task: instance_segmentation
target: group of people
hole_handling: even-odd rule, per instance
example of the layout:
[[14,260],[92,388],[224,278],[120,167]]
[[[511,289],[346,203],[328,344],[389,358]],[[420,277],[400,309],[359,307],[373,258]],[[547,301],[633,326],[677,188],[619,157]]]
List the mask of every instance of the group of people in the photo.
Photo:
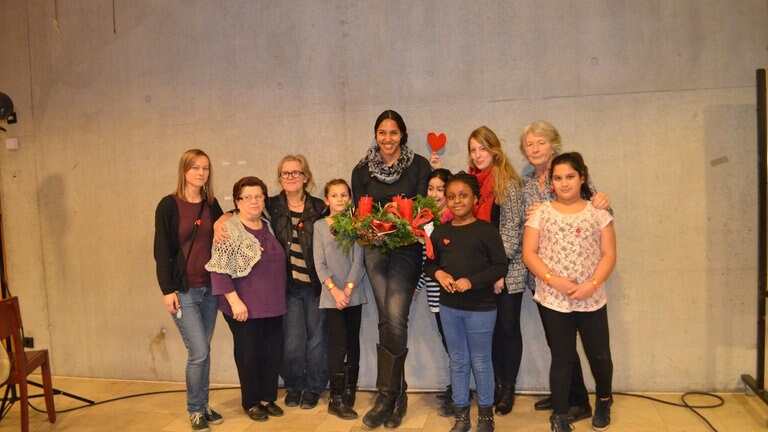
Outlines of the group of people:
[[[278,163],[277,176],[282,191],[270,197],[265,182],[256,177],[241,178],[233,187],[234,212],[224,213],[214,196],[210,159],[202,150],[189,150],[180,157],[177,190],[160,201],[156,210],[155,259],[165,306],[179,329],[188,351],[186,374],[187,406],[193,430],[204,431],[224,420],[208,403],[210,343],[218,309],[232,332],[243,410],[256,422],[285,414],[276,402],[279,375],[285,384],[285,407],[313,408],[329,383],[328,412],[342,419],[356,419],[355,403],[360,356],[359,330],[367,291],[372,292],[378,313],[377,393],[362,422],[369,428],[401,426],[408,404],[405,362],[408,352],[408,314],[415,295],[424,287],[449,361],[451,384],[441,396],[440,415],[455,417],[452,432],[469,432],[470,373],[477,384],[478,432],[494,431],[494,416],[512,412],[523,347],[519,316],[525,287],[533,290],[552,357],[550,372],[551,396],[536,403],[536,409],[552,409],[551,431],[571,431],[571,423],[590,417],[595,430],[604,430],[610,423],[612,369],[604,283],[616,263],[615,238],[610,200],[592,186],[586,165],[578,153],[562,153],[562,140],[554,126],[541,120],[530,124],[520,134],[520,150],[532,166],[522,178],[516,173],[495,133],[484,125],[471,133],[467,143],[469,170],[454,174],[442,167],[436,152],[429,160],[409,148],[406,124],[398,112],[386,110],[374,122],[375,143],[353,169],[350,184],[339,178],[326,183],[322,200],[311,195],[315,185],[307,159],[300,155],[287,155]],[[441,225],[427,229],[435,252],[429,258],[420,242],[388,251],[356,245],[346,254],[330,229],[335,215],[345,210],[351,200],[367,195],[382,206],[398,196],[412,197],[421,194],[436,200]],[[580,336],[597,385],[596,408],[593,416],[576,349],[577,332]]]

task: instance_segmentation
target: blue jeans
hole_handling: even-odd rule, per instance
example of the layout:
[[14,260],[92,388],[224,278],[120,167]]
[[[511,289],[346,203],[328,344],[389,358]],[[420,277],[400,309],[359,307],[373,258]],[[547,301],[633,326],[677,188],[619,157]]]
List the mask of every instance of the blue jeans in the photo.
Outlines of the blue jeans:
[[468,407],[470,403],[469,397],[470,369],[474,375],[478,394],[478,407],[489,407],[493,405],[494,400],[494,376],[491,355],[494,326],[496,321],[497,311],[467,311],[454,309],[440,305],[440,316],[449,350],[451,383],[453,394],[453,404],[458,407]]
[[365,256],[366,269],[370,280],[378,312],[379,343],[394,355],[398,355],[406,351],[408,338],[408,318],[414,292],[422,270],[422,247],[419,243],[409,246],[401,247],[387,253],[383,253],[378,249],[365,249]]
[[218,298],[211,294],[211,287],[204,287],[191,288],[186,292],[179,292],[178,296],[181,307],[181,318],[177,318],[177,314],[172,314],[173,319],[179,330],[188,352],[186,368],[187,409],[189,413],[204,413],[208,404],[209,388],[210,353],[210,343],[214,331],[218,310]]
[[284,352],[281,373],[286,390],[291,392],[308,391],[314,393],[322,393],[325,389],[329,379],[328,367],[328,341],[325,314],[325,310],[319,308],[319,297],[312,286],[294,284],[290,282],[286,296],[286,305],[287,311],[284,317]]

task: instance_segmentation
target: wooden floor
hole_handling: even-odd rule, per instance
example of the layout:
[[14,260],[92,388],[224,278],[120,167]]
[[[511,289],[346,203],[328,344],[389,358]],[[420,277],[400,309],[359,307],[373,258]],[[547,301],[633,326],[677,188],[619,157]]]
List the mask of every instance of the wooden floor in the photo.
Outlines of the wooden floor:
[[[102,404],[66,413],[60,413],[55,424],[48,423],[45,414],[31,411],[30,432],[52,431],[124,431],[128,432],[163,431],[191,431],[185,411],[185,396],[183,392],[144,396]],[[356,408],[361,415],[356,421],[343,421],[327,414],[327,392],[322,396],[319,406],[310,410],[295,408],[285,409],[287,415],[260,423],[252,422],[240,408],[239,389],[228,389],[211,391],[211,405],[226,418],[223,424],[211,427],[213,432],[265,431],[319,432],[368,430],[361,424],[362,413],[369,409],[374,393],[360,391]],[[616,395],[613,410],[613,422],[609,431],[708,431],[706,424],[688,410],[633,397]],[[768,408],[757,397],[735,393],[719,395],[726,399],[723,407],[700,410],[719,432],[767,431]],[[53,380],[56,388],[97,401],[101,401],[127,395],[149,392],[184,389],[182,384],[170,383],[100,380],[57,377]],[[434,394],[424,393],[409,394],[409,411],[399,431],[449,431],[453,420],[437,416]],[[548,413],[532,410],[538,396],[518,395],[512,414],[496,418],[496,431],[548,431]],[[0,423],[0,432],[20,431],[19,407],[17,403]],[[82,405],[78,401],[62,396],[56,396],[56,406],[59,411]],[[577,432],[592,430],[590,420],[585,420],[575,424]],[[672,402],[679,402],[679,394],[651,395]],[[711,404],[712,400],[692,396],[687,402],[694,404]],[[42,399],[33,399],[33,404],[41,410],[44,406]],[[476,420],[476,408],[472,409],[473,431]]]

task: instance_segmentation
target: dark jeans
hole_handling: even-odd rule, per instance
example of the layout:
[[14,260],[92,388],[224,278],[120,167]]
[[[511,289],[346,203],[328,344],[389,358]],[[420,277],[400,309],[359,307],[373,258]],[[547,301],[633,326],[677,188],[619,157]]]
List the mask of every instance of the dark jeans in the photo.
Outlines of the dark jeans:
[[330,334],[331,346],[328,359],[328,369],[330,374],[344,373],[345,358],[348,365],[355,367],[359,367],[360,357],[360,341],[359,337],[361,324],[362,309],[362,305],[348,307],[342,310],[334,309],[326,309],[326,316],[328,328]]
[[[589,403],[589,396],[584,382],[583,373],[580,360],[576,352],[576,360],[573,366],[568,399],[570,406],[582,406]],[[551,337],[544,322],[543,311],[548,309],[536,303],[544,329],[546,341],[551,351]]]
[[609,334],[607,315],[607,305],[598,310],[591,312],[580,312],[562,313],[541,306],[540,311],[549,340],[552,359],[550,371],[550,385],[552,392],[553,405],[555,414],[566,414],[569,406],[569,395],[574,368],[579,361],[576,349],[576,335],[578,331],[596,383],[596,393],[599,398],[606,398],[611,397],[613,365],[610,351]]
[[319,394],[324,391],[328,382],[328,349],[325,310],[319,308],[319,296],[311,286],[289,283],[286,299],[287,312],[284,316],[284,352],[281,373],[286,389],[291,392],[308,391]]
[[277,400],[278,374],[282,358],[283,330],[283,316],[265,318],[249,319],[243,322],[237,321],[230,316],[223,314],[225,319],[229,326],[233,336],[234,356],[241,388],[242,408],[247,410],[262,401],[268,402]]
[[379,343],[394,355],[399,355],[406,351],[408,336],[408,317],[414,291],[422,270],[422,244],[416,244],[402,247],[386,253],[374,248],[365,250],[365,262],[367,271],[372,287],[378,313]]
[[520,322],[523,293],[509,294],[505,288],[501,293],[496,295],[497,315],[493,338],[493,360],[494,374],[508,383],[514,388],[516,384],[516,379],[520,368],[523,350],[523,341]]

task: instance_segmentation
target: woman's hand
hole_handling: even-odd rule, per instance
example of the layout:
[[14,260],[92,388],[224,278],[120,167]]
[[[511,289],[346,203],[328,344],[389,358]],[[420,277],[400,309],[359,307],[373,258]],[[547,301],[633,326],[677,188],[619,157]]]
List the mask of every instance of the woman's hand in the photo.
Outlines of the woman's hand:
[[455,290],[459,292],[463,292],[467,291],[471,289],[472,285],[468,278],[461,278],[457,280],[456,280],[454,284]]
[[232,215],[228,213],[224,213],[213,225],[214,235],[214,242],[219,244],[227,242],[231,238],[224,224],[225,221],[232,217]]
[[568,294],[567,293],[569,300],[585,300],[592,296],[596,291],[595,287],[589,280],[581,284],[575,285],[571,288]]
[[542,202],[538,202],[536,203],[532,203],[528,208],[525,215],[525,220],[527,221],[543,203]]
[[494,294],[499,294],[503,291],[504,287],[504,279],[502,278],[500,279],[494,283]]
[[247,320],[248,316],[248,310],[245,304],[238,298],[228,298],[228,301],[231,307],[233,315],[233,318],[237,321],[243,322]]
[[438,153],[433,151],[431,154],[429,161],[430,164],[433,169],[437,169],[442,168],[442,167]]
[[606,194],[601,192],[597,192],[596,194],[592,196],[591,200],[592,206],[598,209],[606,209],[610,208],[611,201]]
[[163,300],[167,311],[172,314],[177,312],[180,308],[180,304],[177,293],[173,293],[165,295]]
[[329,291],[335,299],[337,309],[342,310],[348,306],[350,298],[345,292],[341,290],[336,287]]

